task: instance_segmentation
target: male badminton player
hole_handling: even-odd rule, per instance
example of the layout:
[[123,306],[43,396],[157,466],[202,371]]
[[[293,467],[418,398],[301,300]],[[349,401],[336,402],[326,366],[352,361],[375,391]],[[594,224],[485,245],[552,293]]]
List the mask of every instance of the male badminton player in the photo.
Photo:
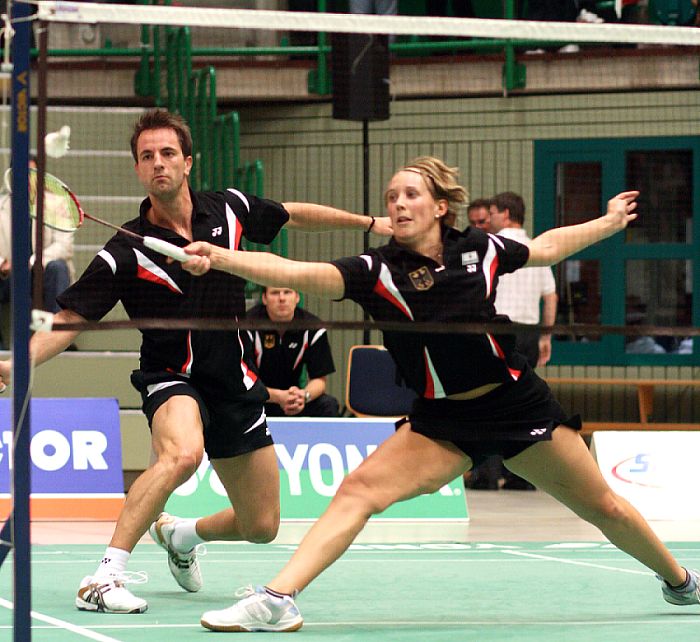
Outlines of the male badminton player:
[[[130,378],[143,397],[143,410],[149,421],[156,460],[132,485],[105,554],[94,573],[81,580],[74,604],[81,610],[109,613],[141,613],[147,610],[147,601],[134,595],[125,585],[143,580],[143,574],[126,572],[130,554],[146,530],[167,551],[170,570],[181,588],[193,592],[201,588],[202,580],[196,553],[199,543],[209,540],[243,540],[268,543],[276,536],[279,523],[279,478],[276,458],[263,407],[268,395],[245,356],[239,331],[143,330],[139,369]],[[388,218],[372,219],[323,206],[303,203],[280,204],[232,189],[219,192],[193,192],[187,183],[192,164],[192,141],[188,126],[179,116],[158,109],[145,112],[135,125],[131,141],[136,173],[149,196],[141,203],[139,216],[123,226],[139,236],[117,232],[94,258],[78,281],[57,299],[62,308],[53,322],[76,323],[99,320],[120,301],[130,318],[201,319],[231,319],[245,315],[244,280],[215,271],[203,279],[193,277],[177,263],[143,245],[141,237],[152,236],[182,247],[200,239],[237,251],[243,237],[255,243],[270,243],[283,226],[307,230],[346,229],[391,234]],[[196,471],[205,449],[233,507],[198,520],[183,520],[161,513],[170,494]],[[35,334],[31,343],[32,362],[39,365],[65,349],[74,339],[78,331],[55,331]],[[0,381],[10,382],[10,361],[0,362]]]

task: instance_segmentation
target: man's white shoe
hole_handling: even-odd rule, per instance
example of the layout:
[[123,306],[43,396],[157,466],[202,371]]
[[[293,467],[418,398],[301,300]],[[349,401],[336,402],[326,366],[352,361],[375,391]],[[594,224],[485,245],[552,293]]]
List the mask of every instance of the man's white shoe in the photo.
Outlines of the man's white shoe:
[[173,532],[177,523],[181,519],[163,512],[149,529],[149,533],[153,540],[168,553],[168,563],[171,573],[178,584],[187,591],[196,592],[200,590],[203,584],[200,566],[198,561],[197,554],[201,545],[194,547],[191,551],[183,553],[174,549],[171,542]]
[[119,574],[101,577],[86,576],[81,582],[75,601],[75,605],[79,610],[101,612],[111,614],[123,614],[142,613],[147,610],[148,606],[146,601],[133,595],[124,585],[128,583],[143,583],[147,581],[147,575],[142,572],[123,572]]
[[282,598],[273,598],[260,586],[254,588],[249,586],[236,591],[236,597],[243,598],[229,608],[217,611],[210,611],[203,614],[201,618],[202,626],[213,631],[232,632],[292,632],[301,628],[303,624],[303,619],[293,599],[289,595]]

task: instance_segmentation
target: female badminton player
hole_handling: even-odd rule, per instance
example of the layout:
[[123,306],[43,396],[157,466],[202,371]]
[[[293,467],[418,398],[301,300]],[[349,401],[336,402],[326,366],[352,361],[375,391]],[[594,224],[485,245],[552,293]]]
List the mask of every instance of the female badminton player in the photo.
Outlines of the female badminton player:
[[[494,453],[503,456],[506,466],[599,528],[611,542],[658,574],[666,601],[680,605],[700,604],[700,575],[682,568],[635,508],[609,488],[579,433],[580,417],[567,417],[547,386],[512,347],[513,339],[488,333],[468,335],[385,331],[384,341],[405,380],[419,395],[408,417],[397,422],[397,431],[344,480],[323,516],[313,525],[284,569],[264,587],[243,589],[233,607],[205,612],[200,621],[205,628],[221,631],[294,631],[304,623],[293,598],[316,577],[342,555],[371,517],[397,502],[435,491]],[[453,227],[456,206],[466,201],[466,191],[456,183],[457,171],[436,158],[421,157],[401,169],[391,179],[384,199],[394,229],[390,244],[329,263],[297,262],[267,254],[233,252],[204,243],[193,243],[185,250],[196,256],[183,267],[197,276],[215,268],[267,285],[288,287],[337,300],[345,298],[358,302],[376,321],[437,322],[495,321],[494,300],[499,276],[525,266],[551,265],[624,229],[635,217],[637,191],[622,192],[610,200],[605,215],[585,223],[548,230],[527,245],[471,228],[461,232]]]

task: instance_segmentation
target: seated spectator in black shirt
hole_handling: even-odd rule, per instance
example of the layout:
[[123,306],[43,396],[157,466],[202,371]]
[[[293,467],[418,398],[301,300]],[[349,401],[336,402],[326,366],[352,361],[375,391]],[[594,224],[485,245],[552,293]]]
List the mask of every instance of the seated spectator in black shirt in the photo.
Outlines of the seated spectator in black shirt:
[[[326,394],[326,376],[336,371],[325,329],[305,330],[287,330],[280,332],[272,329],[249,331],[255,358],[261,380],[269,390],[270,398],[265,405],[266,415],[272,417],[289,416],[336,417],[339,413],[339,403],[333,396]],[[289,288],[266,287],[262,296],[262,302],[248,312],[248,319],[268,319],[275,322],[306,321],[318,321],[318,317],[298,307],[299,293]],[[302,388],[300,384],[304,365],[307,369],[308,379],[306,387]]]

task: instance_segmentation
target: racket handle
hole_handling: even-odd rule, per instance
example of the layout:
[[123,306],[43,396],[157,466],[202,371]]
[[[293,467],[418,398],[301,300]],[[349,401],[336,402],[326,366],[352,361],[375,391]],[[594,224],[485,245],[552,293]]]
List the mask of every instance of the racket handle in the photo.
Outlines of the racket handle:
[[145,246],[164,255],[181,262],[185,262],[190,260],[195,257],[186,253],[182,248],[156,237],[147,236],[142,240]]

